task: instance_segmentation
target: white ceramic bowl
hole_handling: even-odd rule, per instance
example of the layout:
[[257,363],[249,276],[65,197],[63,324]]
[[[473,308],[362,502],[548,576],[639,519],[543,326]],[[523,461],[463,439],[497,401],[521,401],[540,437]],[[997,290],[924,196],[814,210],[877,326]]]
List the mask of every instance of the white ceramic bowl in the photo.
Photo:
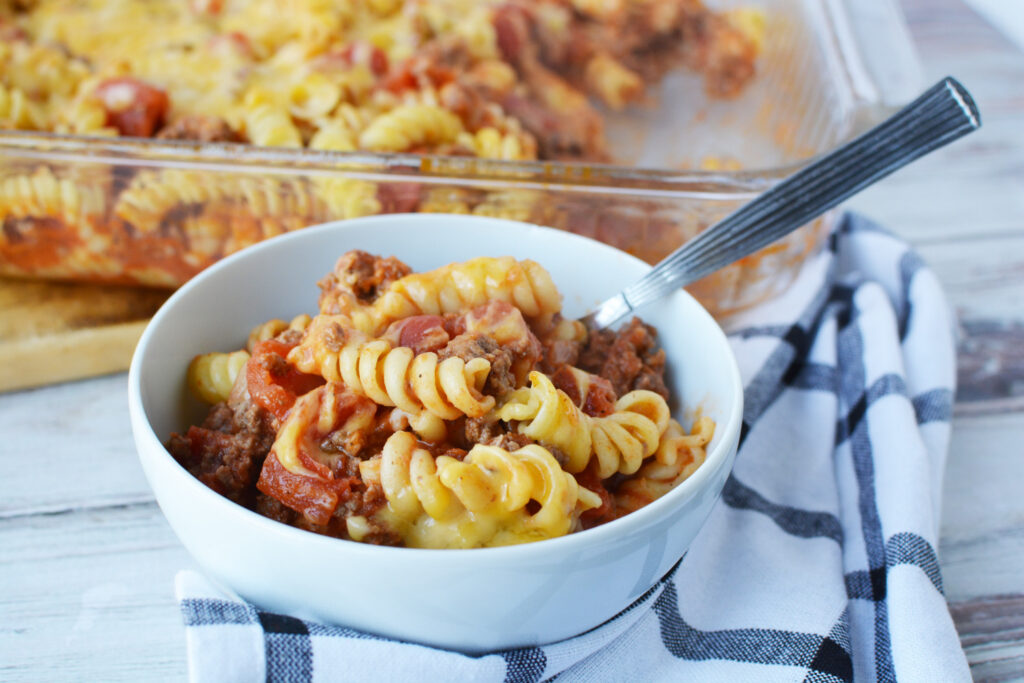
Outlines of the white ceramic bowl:
[[486,254],[535,259],[548,269],[564,297],[564,313],[576,317],[642,275],[650,266],[616,249],[567,233],[509,221],[470,217],[422,214],[378,216],[309,228],[253,246],[209,268],[175,293],[154,317],[138,344],[131,367],[129,399],[132,427],[141,462],[159,504],[178,537],[209,575],[262,608],[397,638],[471,653],[552,642],[579,634],[612,617],[646,591],[685,553],[721,491],[735,456],[742,414],[742,391],[737,367],[723,332],[701,306],[682,291],[642,311],[642,317],[656,327],[668,357],[668,377],[675,415],[684,419],[698,406],[718,423],[706,462],[678,488],[631,515],[584,532],[520,546],[465,550],[427,550],[373,546],[315,535],[262,517],[211,491],[182,468],[162,446],[172,432],[202,420],[203,410],[188,398],[184,378],[189,360],[197,353],[241,348],[251,327],[274,317],[288,319],[301,312],[316,313],[317,280],[330,271],[340,254],[355,248],[399,258],[420,271]]

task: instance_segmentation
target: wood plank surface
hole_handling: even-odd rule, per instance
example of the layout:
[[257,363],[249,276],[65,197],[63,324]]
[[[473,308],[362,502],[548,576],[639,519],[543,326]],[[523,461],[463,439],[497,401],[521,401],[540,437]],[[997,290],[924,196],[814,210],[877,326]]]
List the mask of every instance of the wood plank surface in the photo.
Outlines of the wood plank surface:
[[0,680],[8,682],[71,681],[137,681],[184,680],[186,673],[184,630],[173,594],[173,577],[176,570],[195,566],[163,518],[155,502],[137,505],[115,506],[66,513],[20,516],[0,523],[0,584],[3,588],[0,605]]
[[[0,395],[0,434],[17,435],[17,440],[0,440],[0,518],[53,513],[152,502],[153,498],[136,457],[129,424],[126,374]],[[28,461],[46,461],[47,470],[60,474],[41,481],[40,468],[25,466]]]
[[0,391],[100,375],[125,370],[146,322],[168,296],[168,292],[154,289],[48,282],[0,278]]
[[[976,681],[1024,680],[1024,455],[1024,109],[1024,55],[957,0],[903,0],[903,5],[929,81],[952,73],[977,95],[985,125],[978,134],[901,172],[856,199],[852,205],[909,239],[938,273],[961,323],[959,389],[944,491],[940,553],[946,594]],[[183,630],[171,590],[174,571],[194,565],[155,507],[135,455],[127,419],[126,376],[119,375],[0,395],[0,627],[0,681],[86,680],[95,681],[183,680],[185,675]]]

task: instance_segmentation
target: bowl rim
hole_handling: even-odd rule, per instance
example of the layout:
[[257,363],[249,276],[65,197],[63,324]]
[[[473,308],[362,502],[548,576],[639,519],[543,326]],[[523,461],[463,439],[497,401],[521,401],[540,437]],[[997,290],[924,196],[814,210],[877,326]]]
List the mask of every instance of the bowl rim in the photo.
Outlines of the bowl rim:
[[743,389],[737,362],[724,332],[707,310],[682,288],[673,294],[707,324],[708,330],[725,354],[728,371],[721,384],[731,392],[731,399],[724,408],[727,416],[726,424],[716,423],[716,436],[721,435],[716,445],[707,451],[705,462],[689,477],[664,495],[637,510],[605,524],[557,537],[513,545],[478,548],[416,548],[374,545],[318,534],[273,520],[243,506],[214,491],[192,475],[175,460],[153,429],[142,400],[142,365],[149,346],[168,313],[194,291],[203,287],[206,280],[261,252],[276,249],[292,241],[313,240],[330,233],[359,232],[366,229],[387,230],[386,225],[410,221],[427,223],[440,221],[472,225],[474,230],[516,231],[554,233],[571,243],[586,244],[586,248],[612,252],[648,269],[650,265],[625,252],[587,237],[530,223],[497,218],[451,214],[396,213],[333,221],[282,234],[245,248],[220,260],[191,279],[171,295],[150,320],[136,346],[129,369],[128,386],[129,415],[140,462],[150,456],[163,460],[185,481],[185,495],[213,496],[226,514],[238,515],[268,532],[308,544],[322,544],[325,549],[345,549],[357,554],[393,554],[394,558],[422,559],[447,557],[478,561],[501,560],[517,555],[524,557],[535,554],[569,553],[582,547],[598,546],[650,525],[706,488],[712,477],[712,471],[726,463],[740,430],[743,408]]

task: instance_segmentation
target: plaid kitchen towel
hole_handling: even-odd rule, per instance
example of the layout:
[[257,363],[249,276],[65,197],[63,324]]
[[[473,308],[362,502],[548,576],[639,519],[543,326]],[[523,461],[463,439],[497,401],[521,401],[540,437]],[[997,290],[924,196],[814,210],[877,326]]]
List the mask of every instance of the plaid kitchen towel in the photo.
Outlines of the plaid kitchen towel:
[[945,601],[936,553],[942,475],[949,438],[954,382],[953,323],[936,277],[904,243],[864,218],[845,216],[826,250],[804,267],[796,284],[783,296],[730,320],[730,336],[745,383],[745,413],[738,458],[720,501],[680,564],[631,607],[596,629],[561,643],[472,657],[263,612],[222,593],[193,571],[178,574],[177,591],[186,626],[190,675],[194,681],[550,681],[967,681],[970,675]]

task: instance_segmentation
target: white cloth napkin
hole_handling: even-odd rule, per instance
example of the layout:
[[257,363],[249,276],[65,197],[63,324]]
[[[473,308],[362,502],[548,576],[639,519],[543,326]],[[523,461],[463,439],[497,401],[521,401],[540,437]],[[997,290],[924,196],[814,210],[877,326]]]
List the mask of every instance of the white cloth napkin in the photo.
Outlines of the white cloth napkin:
[[952,320],[936,277],[906,245],[865,218],[845,216],[822,255],[809,262],[786,295],[730,320],[730,336],[745,382],[745,412],[740,451],[721,500],[680,564],[627,610],[592,631],[559,643],[472,657],[267,613],[221,592],[195,572],[179,572],[176,588],[186,626],[190,675],[193,681],[411,681],[458,680],[520,683],[542,681],[968,681],[969,671],[945,600],[936,554],[941,483],[949,436],[955,372]]

